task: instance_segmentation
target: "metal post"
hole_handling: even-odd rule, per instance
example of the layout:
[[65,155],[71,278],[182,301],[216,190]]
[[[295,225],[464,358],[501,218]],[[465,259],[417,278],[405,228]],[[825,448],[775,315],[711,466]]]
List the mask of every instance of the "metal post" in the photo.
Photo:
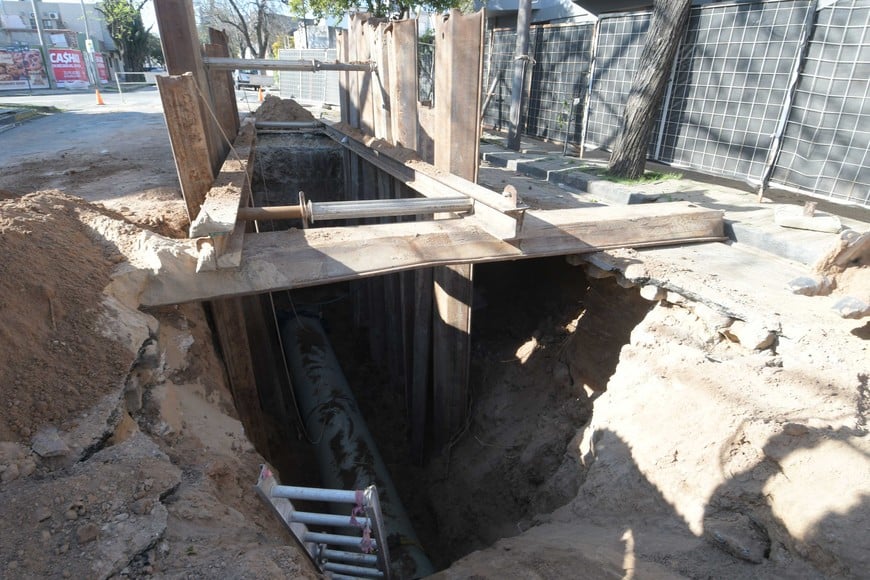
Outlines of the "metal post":
[[44,56],[48,61],[48,69],[47,73],[50,88],[57,88],[57,84],[55,78],[50,56],[43,37],[43,33],[41,23],[40,14],[38,9],[36,0],[30,0],[38,35],[40,45]]
[[515,151],[519,150],[521,139],[521,120],[523,104],[524,86],[526,67],[529,60],[529,55],[531,4],[531,0],[520,0],[519,7],[517,14],[516,46],[511,93],[511,103],[509,117],[509,130],[506,142],[506,147]]
[[80,0],[81,8],[85,27],[86,43],[85,58],[88,71],[93,78],[95,87],[99,88],[99,78],[93,57],[93,42],[90,35],[89,22],[86,11],[84,0]]
[[125,101],[122,90],[121,83],[119,78],[119,74],[116,70],[115,74],[115,78],[118,90],[121,97],[122,104],[126,102]]

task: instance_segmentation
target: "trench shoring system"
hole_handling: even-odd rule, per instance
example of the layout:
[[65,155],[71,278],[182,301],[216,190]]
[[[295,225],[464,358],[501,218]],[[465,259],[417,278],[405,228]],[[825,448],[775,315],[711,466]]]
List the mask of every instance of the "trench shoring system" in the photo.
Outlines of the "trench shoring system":
[[[190,237],[178,252],[162,252],[141,296],[141,304],[152,306],[203,300],[210,304],[236,404],[248,412],[281,412],[257,406],[265,397],[266,380],[257,372],[262,342],[277,342],[278,326],[271,301],[259,299],[265,293],[343,281],[357,283],[355,315],[368,321],[373,361],[393,370],[390,387],[405,394],[413,462],[440,452],[466,423],[468,372],[474,263],[589,253],[607,249],[723,240],[722,212],[679,202],[629,206],[531,210],[513,193],[496,192],[477,185],[484,17],[482,12],[465,15],[453,10],[438,23],[435,48],[437,92],[434,107],[417,101],[417,28],[415,20],[388,21],[357,13],[350,17],[350,30],[338,35],[340,62],[294,61],[248,61],[229,58],[226,34],[211,28],[207,45],[199,45],[191,0],[154,0],[169,76],[157,78],[182,192],[191,222]],[[355,489],[310,489],[279,485],[268,466],[262,469],[257,488],[320,568],[335,577],[416,577],[432,572],[424,553],[390,558],[386,534],[396,510],[379,511],[378,494],[394,495],[388,475],[366,465],[350,472]],[[251,179],[256,153],[257,124],[260,130],[318,131],[343,146],[344,202],[320,202],[300,197],[298,206],[251,207]],[[276,70],[340,71],[341,122],[240,122],[230,69],[265,68]],[[300,219],[304,227],[281,231],[258,231],[254,223],[274,219]],[[333,508],[331,514],[298,511],[287,505],[312,496]],[[328,406],[350,421],[335,392],[313,407]],[[309,228],[324,220],[349,220],[353,225]],[[337,526],[335,534],[309,530],[309,526]],[[288,390],[304,380],[284,377]],[[338,372],[327,385],[344,382]],[[330,421],[324,417],[319,427],[326,430]],[[397,534],[413,538],[413,529]]]

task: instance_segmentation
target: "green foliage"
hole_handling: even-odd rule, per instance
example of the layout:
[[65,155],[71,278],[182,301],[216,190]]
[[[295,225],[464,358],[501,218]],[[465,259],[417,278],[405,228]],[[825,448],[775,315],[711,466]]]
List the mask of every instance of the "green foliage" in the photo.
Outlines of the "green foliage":
[[415,9],[419,7],[428,12],[443,12],[455,7],[465,11],[473,9],[473,0],[428,0],[418,3],[402,0],[393,1],[387,0],[286,0],[292,13],[300,17],[312,15],[317,19],[327,16],[339,17],[346,13],[360,11],[367,12],[378,17],[386,17],[393,16],[406,17]]
[[141,71],[149,52],[148,48],[150,32],[144,26],[140,11],[146,0],[136,3],[132,0],[105,0],[96,5],[96,9],[104,16],[109,32],[119,51],[124,67],[128,71]]
[[165,61],[160,40],[159,37],[154,34],[149,32],[147,42],[147,59],[152,65],[156,64],[161,66],[165,65]]

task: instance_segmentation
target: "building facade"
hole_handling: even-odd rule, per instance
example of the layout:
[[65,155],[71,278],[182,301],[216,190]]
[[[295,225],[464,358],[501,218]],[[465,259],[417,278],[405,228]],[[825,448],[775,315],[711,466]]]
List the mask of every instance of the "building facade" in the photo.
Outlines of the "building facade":
[[73,88],[99,83],[108,83],[113,76],[113,71],[121,69],[116,47],[110,36],[103,17],[96,9],[96,3],[44,2],[40,0],[0,0],[0,91],[33,88],[47,88],[51,85]]

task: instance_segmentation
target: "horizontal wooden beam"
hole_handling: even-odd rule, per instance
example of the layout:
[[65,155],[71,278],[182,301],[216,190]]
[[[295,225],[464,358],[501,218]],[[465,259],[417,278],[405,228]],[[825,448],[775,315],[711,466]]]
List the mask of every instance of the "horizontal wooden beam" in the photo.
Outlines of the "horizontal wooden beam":
[[428,197],[449,197],[463,195],[475,201],[474,214],[488,233],[501,240],[513,240],[519,237],[525,207],[518,207],[505,197],[489,189],[455,175],[441,171],[426,162],[418,160],[413,151],[393,146],[386,142],[369,137],[347,126],[339,124],[326,124],[324,130],[327,135],[367,162],[388,173],[422,195]]
[[[722,239],[722,211],[705,209],[683,202],[636,205],[614,208],[584,208],[535,212],[518,247],[490,235],[475,217],[427,222],[398,223],[247,234],[240,269],[194,273],[195,255],[191,241],[173,243],[188,246],[160,254],[162,265],[148,280],[140,299],[143,305],[155,306],[311,286],[439,265],[487,262],[591,252],[622,247],[645,247]],[[678,232],[677,224],[682,224],[685,233]]]
[[237,227],[239,208],[247,205],[250,197],[256,134],[253,121],[248,118],[241,126],[238,134],[221,168],[220,172],[209,190],[197,216],[190,226],[190,238],[210,237],[213,241],[217,259],[217,267],[238,267],[241,259],[241,240],[230,240],[231,236],[240,237],[244,235],[244,227]]

